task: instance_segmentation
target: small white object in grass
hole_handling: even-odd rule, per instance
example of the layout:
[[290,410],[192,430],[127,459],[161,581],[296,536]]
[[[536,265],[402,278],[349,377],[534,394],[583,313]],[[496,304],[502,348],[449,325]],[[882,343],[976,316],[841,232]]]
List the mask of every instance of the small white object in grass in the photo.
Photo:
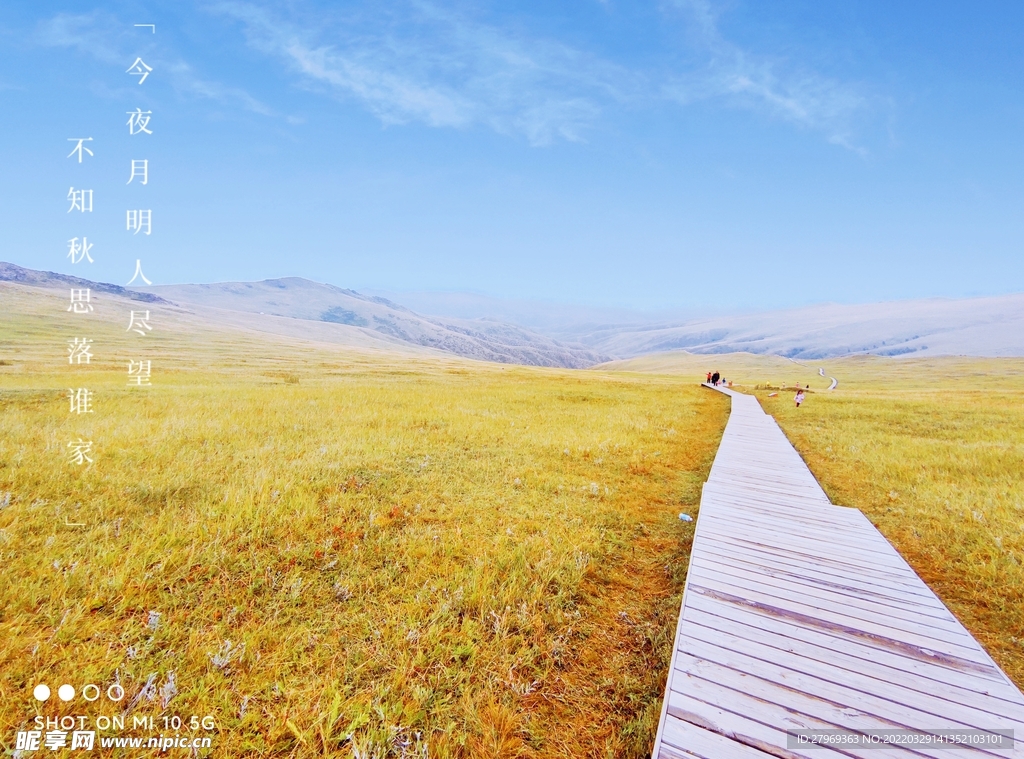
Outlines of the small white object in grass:
[[774,397],[778,396],[778,394],[777,392],[773,392],[768,395],[768,397]]
[[230,640],[225,640],[223,644],[216,654],[208,653],[210,659],[212,664],[219,669],[222,669],[234,660],[240,659],[245,649],[245,643],[235,647]]
[[342,602],[349,601],[352,597],[352,593],[348,587],[343,585],[339,582],[336,582],[333,587],[334,594],[336,599]]
[[175,673],[173,671],[167,675],[166,681],[160,691],[161,703],[161,707],[165,710],[173,698],[178,692],[176,684]]
[[692,522],[693,518],[689,515],[684,513],[680,513],[679,515],[679,519],[685,522]]
[[153,610],[148,611],[148,619],[147,626],[152,630],[156,630],[159,625],[161,613]]

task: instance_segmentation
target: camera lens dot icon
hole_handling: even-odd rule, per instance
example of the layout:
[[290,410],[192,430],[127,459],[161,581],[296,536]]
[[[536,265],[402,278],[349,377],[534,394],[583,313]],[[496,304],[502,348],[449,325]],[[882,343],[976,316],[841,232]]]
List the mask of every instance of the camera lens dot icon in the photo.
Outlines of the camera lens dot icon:
[[75,697],[76,691],[72,685],[68,684],[62,684],[58,690],[58,695],[60,699],[66,702],[71,700]]
[[49,687],[45,684],[38,684],[34,689],[33,694],[37,701],[46,701],[50,697],[51,693]]

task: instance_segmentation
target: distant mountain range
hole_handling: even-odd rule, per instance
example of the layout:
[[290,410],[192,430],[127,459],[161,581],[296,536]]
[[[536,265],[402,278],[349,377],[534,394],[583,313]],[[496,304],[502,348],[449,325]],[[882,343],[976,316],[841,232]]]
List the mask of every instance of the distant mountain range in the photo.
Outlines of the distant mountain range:
[[795,309],[704,318],[659,319],[636,312],[495,299],[462,293],[410,293],[407,300],[430,314],[424,315],[396,302],[402,294],[369,295],[296,277],[246,283],[192,284],[126,288],[0,262],[0,280],[36,287],[87,287],[141,301],[176,304],[204,318],[268,332],[344,344],[426,348],[475,359],[506,363],[581,368],[611,360],[679,349],[705,354],[745,352],[811,359],[857,354],[930,356],[937,355],[1024,356],[1024,294],[968,299],[932,299],[857,305],[824,304]]
[[566,344],[535,331],[507,323],[483,319],[469,320],[421,316],[389,300],[299,278],[284,278],[252,283],[189,284],[130,288],[95,283],[57,273],[32,271],[12,264],[0,263],[0,280],[41,287],[88,287],[137,299],[178,304],[212,321],[292,336],[351,345],[387,347],[398,345],[417,346],[475,359],[504,363],[573,368],[584,368],[613,358],[592,349]]
[[610,326],[572,335],[573,340],[594,350],[623,358],[677,349],[703,354],[742,352],[777,355],[792,358],[816,359],[850,355],[909,356],[966,355],[971,356],[1024,356],[1024,294],[967,299],[929,299],[854,305],[825,304],[787,310],[696,319],[680,324],[665,323],[621,328]]
[[586,306],[532,299],[506,299],[468,292],[437,292],[423,291],[403,292],[363,289],[362,294],[383,297],[423,315],[452,318],[498,320],[529,328],[559,339],[564,335],[573,336],[565,339],[572,341],[577,336],[607,325],[638,326],[659,322],[682,322],[701,315],[698,309],[660,313],[621,308]]
[[916,355],[1024,356],[1024,294],[960,299],[938,298],[852,305],[822,304],[793,309],[702,317],[692,314],[674,318],[631,311],[574,307],[524,301],[507,301],[457,293],[389,293],[390,299],[408,305],[415,303],[424,314],[500,314],[507,320],[532,327],[547,335],[622,359],[679,349],[700,354],[744,352],[810,359],[862,354],[889,356]]
[[82,278],[50,272],[45,272],[24,268],[10,263],[0,262],[0,281],[12,282],[28,286],[51,288],[59,285],[63,287],[87,288],[100,292],[117,295],[141,302],[150,302],[155,303],[166,302],[155,294],[137,291],[116,285],[96,282]]

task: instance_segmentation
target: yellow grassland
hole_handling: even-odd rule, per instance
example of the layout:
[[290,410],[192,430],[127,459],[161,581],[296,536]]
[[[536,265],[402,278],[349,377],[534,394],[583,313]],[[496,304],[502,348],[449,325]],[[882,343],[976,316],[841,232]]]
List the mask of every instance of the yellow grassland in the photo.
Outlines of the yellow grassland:
[[[727,417],[727,404],[686,377],[535,369],[291,342],[199,324],[181,309],[154,308],[151,335],[126,334],[128,301],[102,297],[94,315],[67,314],[59,294],[0,284],[0,746],[6,750],[37,713],[147,716],[214,715],[217,725],[211,756],[638,757],[649,752],[656,726],[693,528],[677,514],[693,513]],[[30,695],[37,682],[109,685],[118,680],[128,693],[121,705],[39,704]],[[91,364],[68,366],[65,341],[82,335],[95,339]],[[127,360],[153,360],[153,387],[127,387]],[[94,391],[94,414],[70,415],[66,394],[79,386]],[[93,465],[69,463],[67,442],[93,440]],[[151,676],[155,692],[130,706]],[[911,491],[900,486],[900,505],[914,503]],[[163,704],[171,673],[178,692]]]
[[[718,369],[736,382],[736,389],[755,392],[765,410],[776,418],[834,503],[862,510],[1020,687],[1024,687],[1024,360],[953,357],[928,359],[860,357],[796,363],[788,360],[739,354],[724,356],[698,356],[676,352],[613,364],[620,370],[699,378],[705,371]],[[811,385],[805,403],[797,410],[792,398],[795,384]],[[827,391],[830,375],[841,382],[835,391]]]

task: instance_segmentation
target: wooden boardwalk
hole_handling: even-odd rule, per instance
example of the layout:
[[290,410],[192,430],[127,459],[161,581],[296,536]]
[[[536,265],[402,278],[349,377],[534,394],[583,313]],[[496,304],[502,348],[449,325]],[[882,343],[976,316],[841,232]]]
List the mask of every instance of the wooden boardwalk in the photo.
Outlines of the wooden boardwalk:
[[[869,759],[925,757],[1024,757],[1024,696],[860,511],[832,505],[797,452],[754,397],[722,389],[733,398],[731,416],[703,492],[654,758],[755,759],[767,757],[826,759],[847,755]],[[929,736],[944,730],[1013,730],[1015,739],[1005,749],[916,746],[864,745],[871,731],[909,730]],[[863,745],[831,748],[796,746],[787,730],[849,730]]]

